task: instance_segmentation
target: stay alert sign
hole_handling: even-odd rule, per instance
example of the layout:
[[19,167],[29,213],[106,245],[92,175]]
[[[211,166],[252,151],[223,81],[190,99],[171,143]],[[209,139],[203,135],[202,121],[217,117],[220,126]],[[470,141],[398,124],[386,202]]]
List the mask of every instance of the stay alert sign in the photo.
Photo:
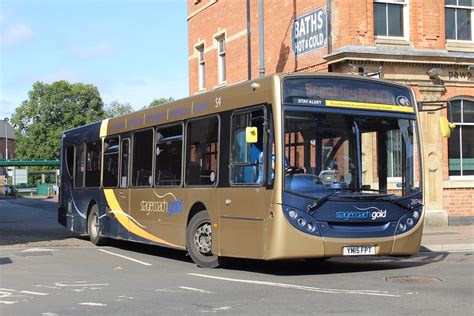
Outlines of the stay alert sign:
[[310,51],[321,49],[325,43],[327,35],[327,23],[326,16],[327,16],[322,7],[296,18],[293,24],[292,33],[292,48],[295,55],[300,55]]

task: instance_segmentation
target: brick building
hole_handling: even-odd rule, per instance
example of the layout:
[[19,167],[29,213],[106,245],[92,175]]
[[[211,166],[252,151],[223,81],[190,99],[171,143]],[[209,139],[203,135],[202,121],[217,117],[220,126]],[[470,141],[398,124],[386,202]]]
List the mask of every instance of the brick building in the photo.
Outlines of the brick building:
[[[474,215],[474,0],[263,0],[264,74],[279,72],[334,72],[377,77],[407,84],[413,87],[419,101],[451,100],[451,108],[440,111],[421,113],[421,120],[424,143],[426,190],[427,221],[434,225],[445,225],[458,222],[473,222]],[[189,93],[195,94],[260,76],[259,53],[259,0],[236,1],[232,0],[188,0],[188,27]],[[449,139],[443,138],[438,128],[440,115],[451,117],[457,126]]]

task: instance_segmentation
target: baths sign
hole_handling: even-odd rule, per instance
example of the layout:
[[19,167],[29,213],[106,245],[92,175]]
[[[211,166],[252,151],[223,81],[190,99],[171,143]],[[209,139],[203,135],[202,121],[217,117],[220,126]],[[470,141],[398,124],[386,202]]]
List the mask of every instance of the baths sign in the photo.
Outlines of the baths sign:
[[319,8],[295,19],[292,30],[292,48],[295,55],[300,55],[310,51],[319,49],[323,47],[327,36],[327,27],[326,14],[323,10],[323,8]]

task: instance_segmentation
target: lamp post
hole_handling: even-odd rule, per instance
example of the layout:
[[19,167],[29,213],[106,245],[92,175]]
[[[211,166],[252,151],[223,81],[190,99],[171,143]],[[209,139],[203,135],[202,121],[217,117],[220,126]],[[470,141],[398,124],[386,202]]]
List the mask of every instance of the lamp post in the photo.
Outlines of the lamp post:
[[[8,160],[8,124],[8,120],[9,120],[6,116],[4,120],[5,124],[5,160]],[[8,172],[6,171],[5,195],[8,195]],[[7,168],[6,166],[5,168]]]
[[8,117],[5,117],[4,122],[5,120],[5,157],[6,155],[5,160],[8,160],[8,125],[7,127],[8,123],[8,119],[9,121]]
[[5,117],[4,122],[5,120],[5,157],[6,155],[5,160],[8,160],[8,121],[9,121],[8,117]]

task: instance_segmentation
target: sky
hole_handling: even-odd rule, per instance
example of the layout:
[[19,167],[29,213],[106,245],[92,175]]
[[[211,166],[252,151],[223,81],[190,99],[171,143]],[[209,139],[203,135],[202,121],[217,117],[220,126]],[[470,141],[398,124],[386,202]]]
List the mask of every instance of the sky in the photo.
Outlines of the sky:
[[188,96],[187,20],[187,0],[22,0],[0,0],[0,119],[11,116],[19,104],[28,98],[28,94],[34,82],[39,81],[50,83],[60,80],[93,84],[97,87],[105,104],[115,101],[131,104],[135,109],[139,109],[156,98],[166,97],[181,98]]

